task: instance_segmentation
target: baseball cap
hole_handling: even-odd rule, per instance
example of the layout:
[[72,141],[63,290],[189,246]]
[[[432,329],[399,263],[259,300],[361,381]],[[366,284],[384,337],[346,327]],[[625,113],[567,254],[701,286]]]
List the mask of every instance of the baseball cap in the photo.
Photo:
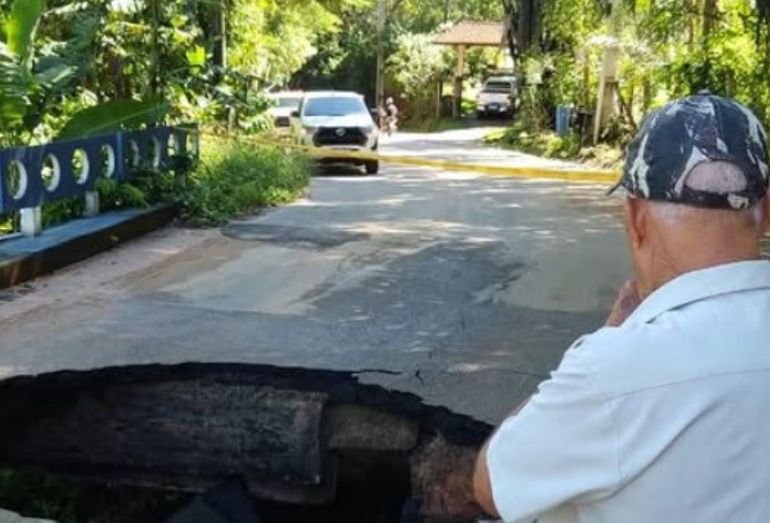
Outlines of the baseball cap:
[[[608,193],[622,186],[632,197],[686,204],[700,207],[730,209],[747,209],[765,197],[768,186],[768,160],[767,135],[761,123],[749,109],[735,101],[705,92],[674,101],[649,114],[644,120],[638,133],[628,146],[621,179]],[[741,189],[725,192],[713,192],[691,187],[687,182],[694,167],[708,161],[728,162],[739,168],[746,182]]]

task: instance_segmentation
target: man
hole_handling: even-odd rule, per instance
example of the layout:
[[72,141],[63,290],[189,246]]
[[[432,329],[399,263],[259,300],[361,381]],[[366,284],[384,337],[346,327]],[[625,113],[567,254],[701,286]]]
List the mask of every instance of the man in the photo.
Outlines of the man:
[[386,101],[386,112],[387,132],[389,136],[393,134],[397,129],[398,117],[399,111],[392,97],[388,97]]
[[649,116],[628,149],[620,186],[626,190],[625,224],[636,279],[623,287],[605,327],[574,342],[556,371],[521,409],[505,422],[480,452],[473,481],[476,498],[486,511],[509,522],[566,521],[621,523],[681,522],[709,523],[770,521],[770,263],[761,260],[760,242],[770,222],[766,133],[751,111],[732,101],[705,93],[673,102]]

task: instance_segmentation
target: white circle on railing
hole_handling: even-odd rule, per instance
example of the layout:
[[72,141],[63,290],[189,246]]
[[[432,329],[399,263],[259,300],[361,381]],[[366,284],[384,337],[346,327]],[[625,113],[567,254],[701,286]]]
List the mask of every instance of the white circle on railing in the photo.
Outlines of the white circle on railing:
[[179,145],[175,135],[173,132],[168,134],[167,148],[167,152],[169,157],[174,157],[179,155],[180,153]]
[[72,171],[75,179],[78,184],[83,184],[87,181],[89,173],[89,168],[90,168],[88,156],[83,149],[76,149],[72,155]]
[[138,167],[140,163],[140,149],[138,143],[134,140],[129,140],[128,162],[131,167]]
[[101,147],[100,151],[101,167],[101,175],[107,178],[114,176],[116,166],[115,151],[111,145],[108,144]]
[[24,165],[19,160],[11,160],[7,167],[7,176],[6,181],[8,190],[13,199],[20,200],[25,194],[27,190],[28,180],[28,174]]
[[40,174],[45,188],[47,191],[52,192],[58,188],[61,180],[61,166],[57,157],[53,154],[47,154],[43,161]]
[[161,146],[160,142],[157,138],[153,137],[151,140],[151,146],[150,151],[152,156],[151,159],[153,169],[158,169],[161,164]]

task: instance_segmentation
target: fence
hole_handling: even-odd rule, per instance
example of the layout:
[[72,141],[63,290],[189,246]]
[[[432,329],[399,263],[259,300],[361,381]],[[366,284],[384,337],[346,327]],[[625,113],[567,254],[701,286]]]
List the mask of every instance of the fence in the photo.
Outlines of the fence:
[[41,207],[43,203],[81,196],[85,198],[86,215],[91,216],[99,214],[99,201],[96,183],[100,177],[122,181],[130,180],[142,165],[159,172],[173,169],[178,158],[198,156],[199,140],[195,126],[177,127],[156,127],[41,145],[0,150],[0,214],[6,215],[19,210],[21,217],[21,232],[27,236],[34,236],[42,232],[42,218]]

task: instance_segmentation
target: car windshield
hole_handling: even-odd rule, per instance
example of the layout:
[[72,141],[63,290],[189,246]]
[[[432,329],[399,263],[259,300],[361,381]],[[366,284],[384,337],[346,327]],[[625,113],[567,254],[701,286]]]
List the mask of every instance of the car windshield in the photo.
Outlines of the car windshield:
[[324,97],[322,98],[312,98],[307,101],[304,112],[304,116],[343,116],[353,114],[366,113],[366,107],[361,99],[357,97]]
[[492,93],[509,93],[513,90],[513,85],[511,82],[499,81],[491,81],[486,83],[483,89],[483,92]]
[[301,97],[277,97],[274,104],[278,107],[287,108],[287,107],[296,108],[298,107],[301,100]]

